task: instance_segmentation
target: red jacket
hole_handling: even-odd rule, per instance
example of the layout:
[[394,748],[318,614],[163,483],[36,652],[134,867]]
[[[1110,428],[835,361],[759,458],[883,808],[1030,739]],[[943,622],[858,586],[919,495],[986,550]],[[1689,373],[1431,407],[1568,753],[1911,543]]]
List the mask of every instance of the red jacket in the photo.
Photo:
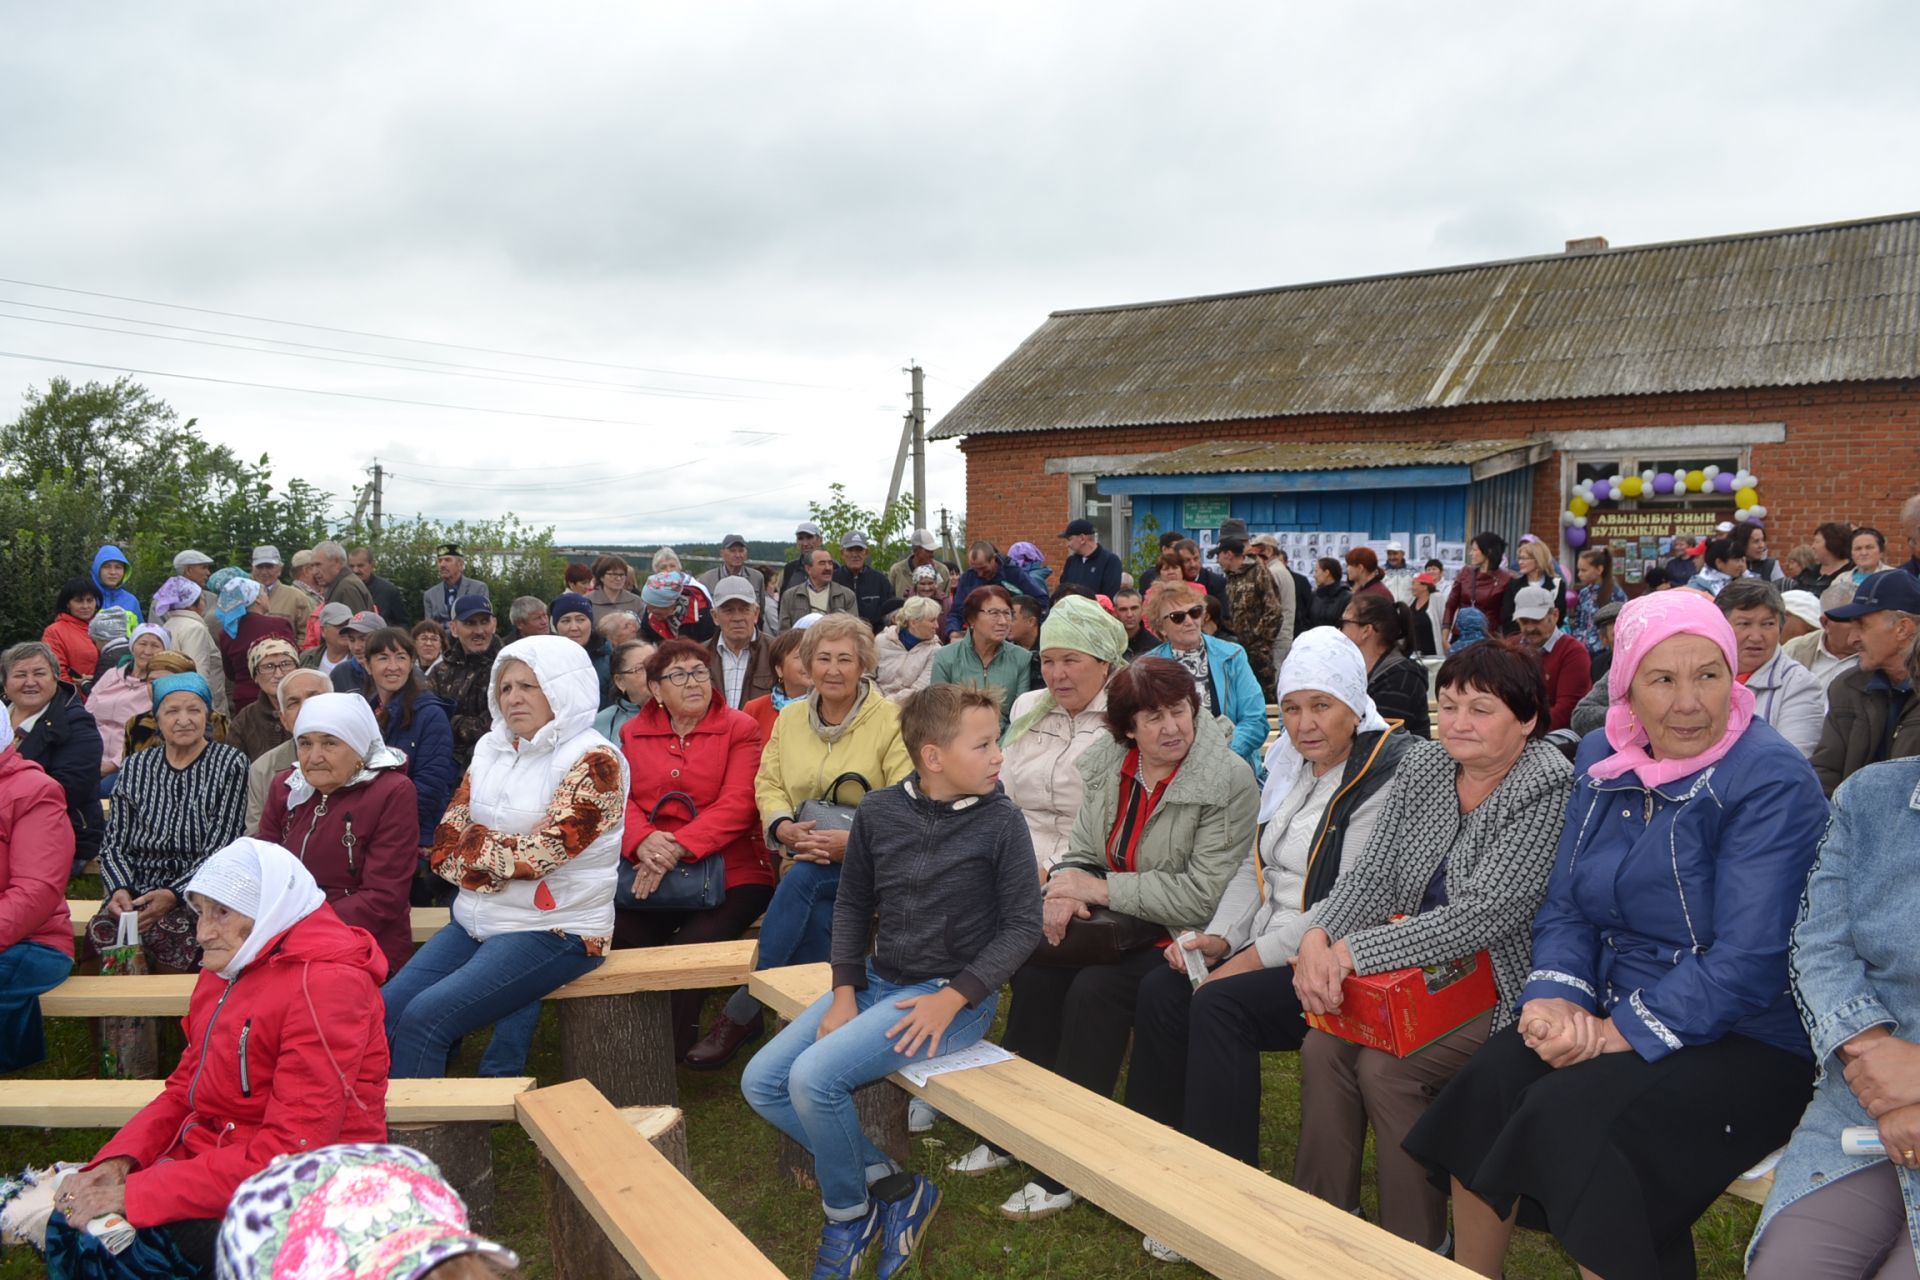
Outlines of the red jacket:
[[217,618],[209,618],[208,624],[220,652],[229,688],[233,711],[237,712],[258,699],[260,691],[249,671],[247,656],[253,645],[272,637],[282,638],[298,650],[290,621],[274,614],[249,614],[241,616],[234,636],[229,637]]
[[[764,740],[753,717],[727,707],[717,689],[705,716],[684,740],[673,733],[668,715],[658,702],[650,702],[621,729],[621,748],[631,772],[621,853],[630,860],[643,839],[657,829],[671,833],[690,853],[694,862],[717,853],[725,858],[727,888],[748,884],[773,885],[776,881],[761,832],[754,786]],[[658,827],[647,818],[661,798],[677,791],[686,793],[698,808],[698,817],[688,822],[686,806],[676,801],[660,810]]]
[[93,1163],[124,1156],[135,1162],[126,1184],[126,1218],[136,1228],[224,1216],[239,1182],[264,1168],[273,1157],[342,1142],[384,1142],[389,1058],[379,986],[387,964],[366,932],[346,926],[325,904],[287,930],[230,983],[211,971],[202,971],[184,1022],[188,1046],[160,1096],[134,1116],[96,1155]]
[[[376,770],[372,779],[308,801],[289,814],[290,770],[278,774],[270,785],[257,837],[282,845],[305,863],[341,920],[372,934],[385,955],[387,972],[396,972],[412,956],[409,893],[420,852],[417,791],[402,767]],[[349,830],[352,858],[349,865]]]
[[44,630],[41,639],[54,651],[60,667],[57,677],[79,687],[96,675],[99,653],[88,632],[88,624],[63,611]]
[[64,789],[37,764],[22,757],[16,748],[0,751],[0,952],[24,941],[38,942],[73,957],[74,943],[65,892],[75,850],[75,833],[68,819]]
[[1513,575],[1502,568],[1489,572],[1468,566],[1461,571],[1452,585],[1444,608],[1443,625],[1451,633],[1454,616],[1460,608],[1476,607],[1486,614],[1488,634],[1499,635],[1504,592]]

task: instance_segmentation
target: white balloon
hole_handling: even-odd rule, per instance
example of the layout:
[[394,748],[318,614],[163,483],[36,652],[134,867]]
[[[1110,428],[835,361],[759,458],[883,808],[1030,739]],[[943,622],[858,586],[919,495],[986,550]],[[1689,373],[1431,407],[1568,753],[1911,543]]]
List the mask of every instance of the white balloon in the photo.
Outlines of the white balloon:
[[1720,473],[1720,469],[1717,465],[1711,464],[1701,469],[1704,475],[1709,479],[1716,477]]
[[1659,473],[1655,468],[1646,468],[1641,474],[1644,485],[1650,488]]
[[1586,517],[1575,517],[1572,523],[1574,527],[1585,528],[1588,522]]
[[1764,519],[1767,515],[1767,508],[1760,505],[1756,505],[1748,509],[1748,516],[1755,519]]
[[1560,521],[1563,526],[1570,526],[1577,517],[1569,510],[1563,510],[1560,514]]

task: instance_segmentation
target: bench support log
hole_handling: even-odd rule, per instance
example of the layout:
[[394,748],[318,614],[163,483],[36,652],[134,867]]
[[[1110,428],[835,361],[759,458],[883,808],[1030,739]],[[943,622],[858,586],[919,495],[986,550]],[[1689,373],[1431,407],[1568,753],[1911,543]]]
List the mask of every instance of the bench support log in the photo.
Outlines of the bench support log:
[[569,999],[558,1002],[562,1074],[569,1079],[587,1079],[616,1107],[679,1105],[668,992],[639,993]]
[[388,1141],[420,1151],[439,1167],[445,1181],[460,1195],[466,1206],[473,1231],[484,1235],[491,1229],[495,1203],[495,1182],[491,1148],[491,1125],[487,1123],[455,1122],[432,1124],[390,1124]]
[[[548,1217],[552,1271],[556,1280],[638,1280],[637,1276],[550,1162],[541,1158],[541,1172]],[[686,1129],[679,1109],[668,1107],[624,1107],[620,1113],[640,1135],[684,1176],[688,1174]]]
[[[853,1095],[862,1130],[879,1149],[903,1168],[907,1167],[910,1150],[910,1138],[907,1121],[908,1094],[884,1078],[856,1089]],[[817,1189],[812,1156],[794,1140],[782,1133],[777,1136],[776,1161],[779,1172],[800,1187],[809,1190]]]

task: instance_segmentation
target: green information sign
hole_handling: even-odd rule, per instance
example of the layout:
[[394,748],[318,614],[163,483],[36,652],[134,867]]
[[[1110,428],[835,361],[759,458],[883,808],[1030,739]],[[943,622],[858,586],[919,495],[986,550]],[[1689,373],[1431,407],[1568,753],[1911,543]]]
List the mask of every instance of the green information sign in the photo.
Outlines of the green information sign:
[[1217,529],[1229,518],[1229,499],[1225,497],[1208,497],[1198,498],[1188,497],[1183,500],[1183,524],[1188,530]]

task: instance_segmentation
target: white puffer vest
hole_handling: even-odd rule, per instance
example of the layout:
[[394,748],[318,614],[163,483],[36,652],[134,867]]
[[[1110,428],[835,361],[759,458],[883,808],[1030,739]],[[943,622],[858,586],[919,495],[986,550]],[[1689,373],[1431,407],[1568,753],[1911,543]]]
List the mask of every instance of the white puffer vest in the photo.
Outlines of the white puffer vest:
[[[590,750],[606,751],[620,764],[622,796],[629,786],[625,759],[592,727],[598,701],[598,680],[584,647],[562,636],[535,636],[503,647],[493,667],[516,658],[532,669],[553,710],[553,719],[529,740],[516,740],[503,721],[496,694],[496,674],[489,673],[488,700],[494,726],[476,745],[470,772],[470,810],[474,821],[501,834],[527,834],[543,820],[566,773]],[[587,849],[540,880],[515,880],[493,894],[461,889],[453,905],[451,918],[472,936],[481,939],[512,932],[558,930],[588,938],[606,938],[613,932],[616,873],[624,823],[617,819]],[[536,894],[543,885],[552,900],[548,909],[536,904]]]

